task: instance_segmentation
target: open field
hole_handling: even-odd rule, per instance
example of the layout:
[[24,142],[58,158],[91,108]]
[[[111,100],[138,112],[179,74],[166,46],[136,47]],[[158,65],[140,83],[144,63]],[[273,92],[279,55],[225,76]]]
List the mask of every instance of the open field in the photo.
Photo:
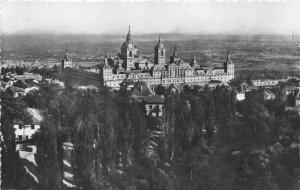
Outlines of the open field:
[[73,84],[75,85],[84,86],[93,85],[99,88],[101,87],[100,75],[98,74],[93,73],[80,70],[77,70],[68,68],[63,70],[62,70],[55,75],[59,78],[59,80],[66,82],[64,81],[69,81]]

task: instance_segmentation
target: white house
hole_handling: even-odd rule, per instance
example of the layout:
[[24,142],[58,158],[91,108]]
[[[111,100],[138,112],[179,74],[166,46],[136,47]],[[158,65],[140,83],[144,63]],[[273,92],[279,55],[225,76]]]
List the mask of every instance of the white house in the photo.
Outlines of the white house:
[[7,88],[8,92],[14,97],[24,96],[25,94],[25,90],[21,88],[13,86],[11,86]]
[[163,115],[164,98],[163,98],[159,96],[155,95],[155,96],[146,97],[143,101],[145,106],[146,111],[146,115],[152,115],[154,117],[162,117]]
[[236,94],[236,98],[238,102],[239,101],[245,100],[245,92],[239,92]]
[[32,122],[28,123],[24,123],[23,121],[14,121],[14,125],[13,126],[15,130],[15,135],[16,141],[22,141],[32,139],[32,135],[36,133],[40,128],[41,123],[43,119],[43,118],[41,115],[39,110],[31,108],[27,108],[28,113],[32,116]]

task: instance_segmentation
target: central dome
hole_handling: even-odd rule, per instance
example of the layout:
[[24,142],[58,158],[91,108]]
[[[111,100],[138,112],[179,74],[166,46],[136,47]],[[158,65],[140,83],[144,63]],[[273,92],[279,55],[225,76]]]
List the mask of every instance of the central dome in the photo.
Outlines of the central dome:
[[135,47],[133,43],[130,41],[125,41],[122,45],[123,48],[129,48],[130,49]]
[[164,48],[164,45],[163,44],[159,42],[157,45],[158,48]]

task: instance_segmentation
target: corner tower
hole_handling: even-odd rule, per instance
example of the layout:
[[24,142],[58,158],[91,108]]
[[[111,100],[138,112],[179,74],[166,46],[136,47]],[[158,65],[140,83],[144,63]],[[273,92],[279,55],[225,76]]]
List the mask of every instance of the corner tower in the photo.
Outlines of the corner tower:
[[227,74],[235,76],[234,75],[234,65],[230,58],[229,49],[227,52],[226,62],[225,60],[224,65],[224,70]]
[[155,53],[154,51],[154,63],[160,65],[165,65],[166,59],[166,50],[164,46],[161,42],[160,33],[159,35],[159,39],[157,44],[154,49]]
[[178,57],[178,53],[176,45],[174,48],[173,54],[174,55],[170,56],[170,63],[176,63],[180,61],[180,58]]
[[193,56],[191,60],[190,65],[192,67],[196,65],[197,65],[197,60],[196,59],[195,52],[193,52]]
[[63,59],[61,60],[62,68],[68,68],[66,67],[72,68],[73,67],[72,60],[69,58],[67,50],[65,50],[65,54]]

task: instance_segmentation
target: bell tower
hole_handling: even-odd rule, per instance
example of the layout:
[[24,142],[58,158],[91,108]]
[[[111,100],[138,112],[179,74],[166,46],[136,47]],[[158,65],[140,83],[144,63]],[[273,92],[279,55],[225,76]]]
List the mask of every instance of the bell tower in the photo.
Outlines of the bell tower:
[[73,67],[72,60],[69,58],[68,53],[66,48],[64,57],[61,61],[62,65],[62,68],[68,68],[66,67],[72,68]]
[[174,55],[170,56],[170,63],[176,63],[181,60],[180,59],[178,56],[178,53],[176,45],[174,48],[173,54]]
[[160,65],[165,65],[166,57],[166,50],[164,46],[161,42],[160,33],[159,35],[159,39],[157,44],[154,49],[155,50],[154,55],[154,63]]
[[234,76],[234,65],[230,58],[229,49],[227,52],[226,62],[225,60],[224,65],[224,70],[226,73]]
[[191,61],[190,64],[191,68],[192,67],[196,65],[197,65],[197,60],[196,59],[195,52],[193,52],[193,56]]

